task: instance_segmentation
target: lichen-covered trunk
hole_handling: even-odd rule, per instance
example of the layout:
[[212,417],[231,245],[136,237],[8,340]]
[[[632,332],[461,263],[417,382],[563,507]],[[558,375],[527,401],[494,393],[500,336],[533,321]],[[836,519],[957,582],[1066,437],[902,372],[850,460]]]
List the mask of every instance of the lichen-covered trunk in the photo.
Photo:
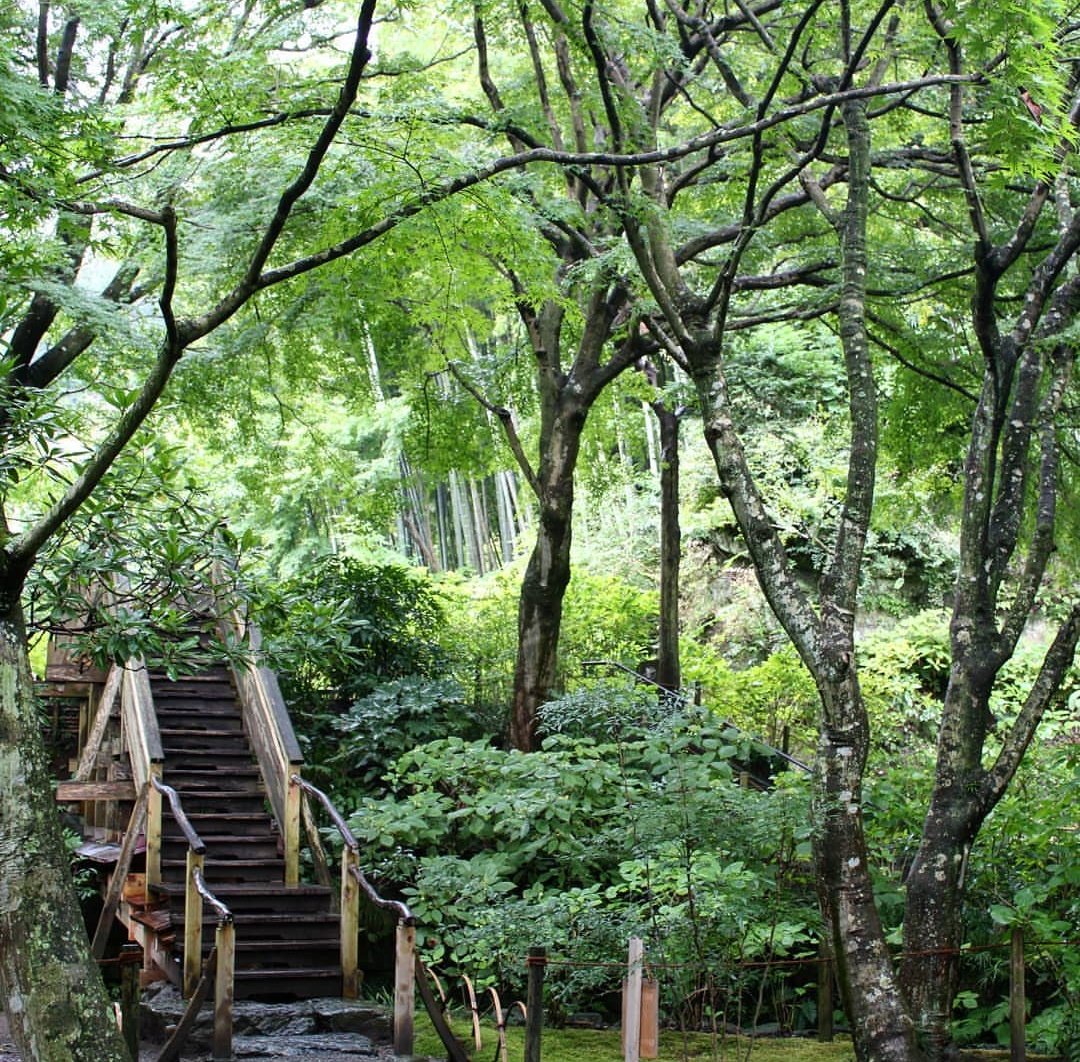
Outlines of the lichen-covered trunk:
[[584,411],[573,410],[554,419],[542,457],[539,494],[540,508],[536,541],[522,582],[518,620],[518,642],[513,701],[509,735],[511,744],[522,751],[530,751],[535,747],[539,709],[549,698],[556,679],[558,648],[564,598],[571,575],[570,561],[574,474],[584,422]]
[[40,716],[36,706],[17,591],[5,586],[0,593],[6,600],[0,610],[0,988],[13,1037],[26,1062],[123,1062],[130,1059],[118,1030],[95,962],[92,959],[62,840],[41,738]]
[[951,1031],[952,1008],[957,986],[959,949],[962,942],[962,908],[964,876],[971,842],[978,827],[970,815],[970,801],[935,794],[924,828],[918,854],[907,877],[904,926],[905,956],[901,977],[906,999],[928,1058],[935,1061],[955,1057]]
[[818,826],[814,844],[819,900],[845,1011],[850,1025],[856,1056],[861,1062],[912,1062],[921,1058],[912,1021],[907,1013],[875,902],[862,815],[862,778],[868,741],[865,713],[855,674],[848,668],[845,673],[826,683],[819,677],[819,687],[829,720],[821,726],[815,780],[815,821]]

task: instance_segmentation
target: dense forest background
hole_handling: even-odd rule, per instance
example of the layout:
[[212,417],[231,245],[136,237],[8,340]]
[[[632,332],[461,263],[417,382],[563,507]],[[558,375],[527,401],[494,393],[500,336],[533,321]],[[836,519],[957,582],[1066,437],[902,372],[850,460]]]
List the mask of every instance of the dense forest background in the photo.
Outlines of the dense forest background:
[[[430,961],[518,991],[525,947],[555,941],[571,961],[549,979],[554,1014],[610,1006],[611,970],[633,933],[675,972],[664,986],[666,1013],[687,1026],[762,1014],[789,1030],[816,1022],[809,960],[832,948],[860,1057],[945,1057],[953,1044],[1006,1038],[1007,935],[1022,926],[1030,943],[1031,1045],[1066,1054],[1080,1044],[1080,862],[1076,857],[1078,758],[1075,314],[1080,294],[1074,153],[1080,114],[1073,14],[1064,4],[940,4],[704,3],[123,3],[16,5],[0,13],[0,273],[2,597],[14,646],[63,629],[99,660],[154,659],[179,672],[200,661],[192,605],[218,593],[258,621],[288,697],[313,778],[346,812],[375,876],[414,905]],[[764,793],[738,783],[765,741],[797,761]],[[34,717],[15,677],[5,687],[3,740],[16,756]],[[114,607],[85,610],[107,585]]]

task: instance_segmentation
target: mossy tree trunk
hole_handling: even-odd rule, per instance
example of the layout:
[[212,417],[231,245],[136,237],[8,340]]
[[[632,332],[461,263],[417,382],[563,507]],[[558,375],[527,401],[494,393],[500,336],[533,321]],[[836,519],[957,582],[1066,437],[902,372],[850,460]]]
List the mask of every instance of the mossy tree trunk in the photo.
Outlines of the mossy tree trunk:
[[51,788],[27,650],[18,585],[0,584],[0,984],[11,1031],[25,1062],[125,1062],[130,1058],[118,1029],[82,923]]

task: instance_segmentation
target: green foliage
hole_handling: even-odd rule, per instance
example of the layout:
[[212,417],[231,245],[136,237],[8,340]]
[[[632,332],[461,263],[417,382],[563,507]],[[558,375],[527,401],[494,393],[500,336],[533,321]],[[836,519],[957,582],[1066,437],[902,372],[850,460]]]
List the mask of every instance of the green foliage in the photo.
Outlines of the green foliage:
[[357,782],[337,769],[339,763],[362,747],[360,770],[364,778],[376,778],[386,761],[402,749],[405,738],[440,732],[438,719],[460,717],[461,695],[451,684],[428,681],[444,659],[438,636],[444,620],[443,605],[431,581],[422,573],[397,565],[377,565],[342,556],[324,557],[293,578],[263,587],[255,611],[265,636],[269,660],[282,676],[282,689],[296,721],[297,733],[313,766],[314,778],[336,788]]
[[203,496],[184,470],[178,449],[151,435],[140,445],[125,449],[102,486],[49,543],[41,565],[34,568],[24,590],[24,605],[31,630],[70,636],[74,652],[103,665],[139,657],[173,675],[188,672],[233,649],[218,642],[211,615],[239,604],[239,591],[230,575],[246,543],[235,539],[207,507]]
[[[509,704],[516,654],[517,608],[525,559],[487,577],[465,583],[447,579],[442,585],[447,597],[448,635],[444,645],[454,671],[475,706],[492,709]],[[631,667],[652,656],[657,618],[656,592],[639,588],[625,579],[576,566],[565,598],[560,638],[557,689],[572,689],[580,680],[585,660],[612,660]]]
[[668,984],[667,1006],[700,1008],[705,981],[730,977],[732,1001],[755,982],[737,966],[748,959],[799,954],[813,943],[816,921],[805,877],[807,793],[795,778],[772,794],[756,794],[733,783],[733,758],[745,752],[743,737],[708,712],[681,713],[613,686],[602,686],[552,702],[544,711],[546,738],[540,751],[528,754],[452,737],[415,747],[400,758],[385,780],[389,796],[363,799],[348,820],[382,879],[401,888],[428,935],[423,946],[432,963],[521,994],[520,956],[530,944],[544,941],[574,962],[549,972],[554,1015],[600,997],[614,986],[608,962],[618,961],[630,933],[644,934],[655,960],[687,967]]

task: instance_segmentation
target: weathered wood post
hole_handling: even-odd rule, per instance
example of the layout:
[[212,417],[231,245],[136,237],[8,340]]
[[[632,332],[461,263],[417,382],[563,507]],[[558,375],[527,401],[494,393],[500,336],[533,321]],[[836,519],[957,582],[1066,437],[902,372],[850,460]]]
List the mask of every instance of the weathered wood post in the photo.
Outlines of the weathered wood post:
[[1026,1017],[1024,944],[1023,929],[1014,926],[1011,933],[1010,966],[1010,1062],[1026,1062],[1026,1040],[1025,1025]]
[[128,943],[122,946],[120,954],[120,971],[121,983],[120,1006],[123,1037],[129,1053],[133,1059],[138,1058],[139,1042],[140,992],[139,983],[142,950],[138,944]]
[[413,1053],[414,1039],[415,936],[415,927],[413,923],[403,919],[397,923],[396,938],[394,1011],[394,1053],[401,1056],[408,1056]]
[[641,1059],[656,1059],[659,1054],[659,982],[654,978],[649,977],[642,980],[640,1019],[639,1026],[639,1054]]
[[219,921],[216,932],[217,964],[214,995],[214,1018],[212,1056],[214,1060],[228,1060],[232,1058],[233,1014],[235,957],[235,926],[231,918]]
[[195,872],[203,873],[204,855],[188,847],[186,863],[184,946],[183,993],[185,1000],[192,996],[200,979],[202,957],[203,899],[195,885]]
[[623,1021],[624,1062],[639,1062],[640,1055],[641,1012],[644,947],[642,938],[632,937],[629,942],[628,955],[628,974],[624,984]]
[[540,1062],[543,1021],[543,985],[547,960],[545,947],[530,947],[526,961],[528,978],[524,1062]]
[[343,982],[342,993],[344,999],[359,999],[360,981],[358,959],[359,914],[359,855],[356,849],[346,844],[342,851],[341,879],[340,920],[341,939],[340,950]]
[[823,941],[819,944],[817,972],[817,1006],[818,1028],[817,1038],[819,1042],[826,1043],[832,1042],[834,1037],[833,1018],[833,974],[830,950],[827,944]]

